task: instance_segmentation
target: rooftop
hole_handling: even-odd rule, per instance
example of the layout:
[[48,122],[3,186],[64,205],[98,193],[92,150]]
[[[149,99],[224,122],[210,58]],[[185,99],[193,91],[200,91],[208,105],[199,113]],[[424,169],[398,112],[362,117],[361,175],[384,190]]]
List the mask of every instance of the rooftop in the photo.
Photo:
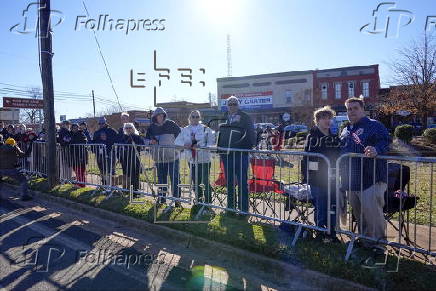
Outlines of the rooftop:
[[245,76],[237,77],[227,77],[217,78],[217,82],[221,82],[236,81],[256,79],[260,78],[283,77],[303,75],[307,74],[311,74],[314,72],[326,72],[338,70],[356,70],[369,68],[374,66],[378,66],[378,64],[374,64],[376,65],[358,66],[340,67],[336,68],[324,69],[319,70],[319,69],[314,70],[298,71],[293,71],[274,73],[254,75]]

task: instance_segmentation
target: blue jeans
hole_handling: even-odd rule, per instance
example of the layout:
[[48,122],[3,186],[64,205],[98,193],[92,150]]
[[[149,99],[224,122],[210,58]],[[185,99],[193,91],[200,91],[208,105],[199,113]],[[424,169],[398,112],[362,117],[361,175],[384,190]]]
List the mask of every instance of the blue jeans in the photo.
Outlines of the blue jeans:
[[[21,189],[21,193],[22,197],[27,196],[28,196],[28,189],[27,180],[25,176],[16,169],[0,169],[0,177],[5,176],[6,176],[18,181],[20,183]],[[0,181],[0,190],[1,190],[3,182],[2,184]]]
[[[171,182],[172,193],[173,197],[179,198],[181,192],[179,187],[178,186],[180,178],[179,177],[179,161],[177,160],[173,162],[163,163],[156,163],[158,179],[158,183],[161,184],[167,184],[168,182],[168,175],[170,176]],[[166,196],[167,187],[161,187],[161,188],[163,192],[162,196]],[[162,199],[161,202],[165,202],[165,199]]]
[[[314,217],[316,225],[320,227],[327,228],[328,216],[327,218],[328,212],[328,190],[324,189],[317,186],[310,185],[311,194],[313,198],[314,212]],[[330,215],[331,228],[331,232],[333,235],[335,234],[336,218],[336,213]],[[332,188],[331,195],[331,210],[335,210],[336,200],[335,193]]]
[[[230,208],[235,209],[235,199],[237,201],[238,209],[244,212],[248,212],[249,197],[248,188],[248,154],[241,152],[231,152],[228,154],[222,154],[221,157],[223,162],[225,175],[227,182],[227,207]],[[236,175],[238,187],[238,193],[237,200],[235,198],[234,179]]]

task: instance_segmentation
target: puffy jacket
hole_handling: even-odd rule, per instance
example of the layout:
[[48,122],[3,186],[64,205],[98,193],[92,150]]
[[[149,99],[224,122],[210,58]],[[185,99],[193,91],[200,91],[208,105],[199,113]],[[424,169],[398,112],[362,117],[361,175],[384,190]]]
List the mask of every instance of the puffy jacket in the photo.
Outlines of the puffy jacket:
[[[202,124],[196,125],[198,126],[189,125],[183,128],[180,133],[175,140],[175,144],[179,146],[183,146],[186,144],[195,144],[200,147],[208,147],[215,146],[215,132],[208,127]],[[210,162],[211,156],[210,152],[207,150],[198,149],[200,150],[193,149],[195,150],[185,150],[185,152],[188,156],[190,163],[206,163]]]
[[[364,148],[368,146],[372,146],[376,148],[378,155],[383,155],[388,151],[391,140],[387,130],[383,124],[367,117],[364,117],[353,125],[348,125],[342,132],[340,136],[342,145],[342,154],[351,153],[364,153]],[[343,158],[340,165],[341,181],[341,189],[344,190],[358,191],[367,189],[375,183],[387,181],[387,160],[368,158],[351,158],[351,169],[350,166],[350,158]],[[363,165],[360,164],[363,159]],[[374,174],[374,168],[375,166],[375,177]],[[363,167],[363,173],[361,170]]]
[[[145,139],[147,144],[152,140],[156,141],[157,145],[151,148],[151,152],[153,159],[156,163],[163,163],[172,162],[179,158],[178,150],[171,148],[163,148],[158,146],[159,145],[174,145],[175,140],[181,131],[180,127],[173,121],[166,118],[166,112],[162,108],[158,107],[153,113],[152,118],[153,123],[149,126],[147,130]],[[156,117],[159,113],[164,115],[164,121],[162,125],[157,124]]]
[[18,158],[23,157],[25,155],[18,146],[13,146],[5,144],[4,144],[0,146],[0,169],[4,170],[7,169],[13,169],[17,167],[18,165]]

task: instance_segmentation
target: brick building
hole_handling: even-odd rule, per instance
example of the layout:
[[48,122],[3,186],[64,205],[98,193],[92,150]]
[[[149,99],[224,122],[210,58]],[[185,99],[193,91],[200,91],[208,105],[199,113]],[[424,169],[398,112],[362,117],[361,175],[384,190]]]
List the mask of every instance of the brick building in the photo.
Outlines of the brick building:
[[203,121],[209,118],[208,114],[212,114],[216,110],[210,106],[210,103],[196,103],[185,101],[177,101],[173,102],[158,103],[156,107],[162,107],[167,113],[168,117],[177,123],[181,127],[185,127],[188,123],[188,116],[192,110],[200,110],[203,114]]
[[330,105],[339,114],[345,114],[346,110],[344,104],[345,100],[350,97],[358,97],[362,95],[365,101],[367,111],[371,112],[374,108],[380,88],[380,82],[378,65],[371,65],[369,66],[356,66],[313,71],[313,103],[315,108],[316,108],[326,105]]
[[[129,121],[136,124],[139,130],[143,131],[149,126],[149,121],[150,111],[131,110],[126,112],[129,113]],[[98,128],[98,120],[100,117],[93,118],[92,116],[88,118],[84,118],[70,119],[69,121],[73,123],[79,123],[83,121],[87,123],[88,127],[91,132],[95,132]],[[121,121],[121,112],[117,112],[109,115],[105,115],[108,124],[113,128],[117,130],[122,126]]]

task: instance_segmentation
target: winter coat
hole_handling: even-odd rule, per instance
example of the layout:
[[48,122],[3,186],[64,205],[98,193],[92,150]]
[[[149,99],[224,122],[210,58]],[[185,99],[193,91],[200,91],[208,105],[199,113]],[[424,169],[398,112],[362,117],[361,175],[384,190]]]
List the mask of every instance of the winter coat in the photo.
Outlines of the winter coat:
[[219,135],[218,146],[225,148],[252,149],[256,144],[256,135],[254,125],[250,116],[244,112],[240,110],[233,115],[231,115],[227,111],[224,116],[226,122],[220,125],[219,131]]
[[76,132],[70,132],[70,140],[68,144],[68,151],[70,155],[70,157],[67,161],[70,166],[83,166],[87,164],[88,160],[88,154],[86,146],[82,146],[87,143],[87,141],[86,137],[82,131],[78,131]]
[[[108,126],[104,126],[106,127],[101,128],[94,133],[93,137],[93,141],[92,143],[98,144],[103,143],[107,145],[107,147],[112,147],[112,145],[119,142],[121,140],[120,139],[117,132],[112,128]],[[105,133],[107,137],[107,139],[106,141],[102,141],[100,137],[101,133]]]
[[[337,159],[341,151],[340,147],[341,145],[339,137],[330,133],[329,135],[325,135],[315,126],[310,131],[307,137],[305,147],[305,152],[318,153],[324,155],[329,160],[331,168],[334,168]],[[304,156],[301,165],[301,170],[303,178],[303,183],[307,183],[313,186],[319,187],[323,189],[327,189],[328,183],[328,166],[325,160],[319,157],[310,157]],[[331,185],[333,185],[335,181],[331,179]]]
[[[170,146],[174,145],[175,140],[181,131],[180,127],[173,121],[166,118],[166,112],[162,108],[158,107],[153,113],[152,118],[152,123],[147,130],[145,139],[148,145],[152,139],[158,143],[151,148],[151,152],[153,159],[156,163],[164,163],[173,162],[179,158],[179,151],[174,148],[167,148],[159,147],[159,145],[163,145]],[[157,124],[156,117],[159,114],[164,114],[164,121],[162,125]]]
[[[365,147],[372,146],[376,148],[378,155],[383,155],[388,151],[391,140],[387,130],[383,124],[378,121],[366,117],[364,117],[352,126],[351,124],[344,128],[340,136],[342,145],[342,154],[351,153],[364,153]],[[387,182],[387,160],[377,159],[374,166],[375,158],[351,158],[351,168],[349,168],[350,162],[350,158],[343,158],[340,165],[341,181],[341,190],[360,191],[366,189],[378,182]],[[360,164],[363,159],[363,165]],[[375,177],[374,175],[375,168]]]
[[[179,146],[183,146],[186,144],[195,144],[199,147],[208,147],[215,146],[215,132],[208,127],[202,124],[196,125],[198,126],[189,125],[183,128],[180,133],[175,140],[175,144]],[[191,150],[185,150],[190,163],[207,163],[211,161],[211,156],[210,151],[202,149],[195,149]]]
[[24,156],[24,154],[18,146],[13,146],[6,144],[4,144],[0,146],[0,169],[4,170],[7,169],[15,169],[18,165],[18,159]]

